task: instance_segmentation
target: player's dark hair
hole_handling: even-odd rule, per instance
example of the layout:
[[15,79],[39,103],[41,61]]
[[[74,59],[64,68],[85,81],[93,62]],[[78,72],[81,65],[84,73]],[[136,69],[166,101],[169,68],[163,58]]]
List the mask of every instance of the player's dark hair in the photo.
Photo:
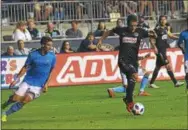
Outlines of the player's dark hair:
[[42,37],[40,42],[42,46],[43,45],[47,43],[47,42],[52,41],[52,38],[48,37],[49,36],[45,36],[43,37]]
[[127,25],[130,26],[131,22],[139,21],[138,20],[138,19],[136,15],[132,14],[128,16],[127,19]]
[[118,18],[116,22],[116,25],[118,25],[118,22],[121,21],[122,23],[122,19],[120,18]]
[[167,20],[167,17],[164,15],[160,15],[159,17],[159,21],[158,22],[160,26],[161,24],[161,20],[164,16]]

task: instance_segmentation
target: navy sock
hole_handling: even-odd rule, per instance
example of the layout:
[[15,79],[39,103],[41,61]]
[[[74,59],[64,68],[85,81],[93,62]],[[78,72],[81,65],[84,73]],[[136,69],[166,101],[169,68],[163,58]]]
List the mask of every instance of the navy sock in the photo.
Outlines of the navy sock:
[[135,85],[135,81],[136,82],[133,78],[130,78],[130,80],[128,76],[128,86],[126,89],[126,98],[128,103],[133,102],[133,93]]
[[7,116],[13,113],[18,111],[22,108],[24,104],[19,102],[17,102],[11,106],[7,112],[6,110],[6,114]]
[[178,83],[177,82],[177,81],[174,76],[173,72],[170,70],[171,71],[168,70],[167,72],[174,84]]
[[14,101],[13,100],[13,96],[12,94],[6,102],[4,102],[3,106],[6,107],[12,103],[16,102]]
[[153,84],[155,80],[157,77],[158,73],[160,69],[160,67],[156,66],[155,70],[154,71],[151,79],[150,84]]

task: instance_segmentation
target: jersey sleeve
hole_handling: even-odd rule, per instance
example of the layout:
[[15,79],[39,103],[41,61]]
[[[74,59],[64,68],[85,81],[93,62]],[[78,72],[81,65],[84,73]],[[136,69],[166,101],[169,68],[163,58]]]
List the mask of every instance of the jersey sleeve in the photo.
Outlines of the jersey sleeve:
[[177,44],[178,42],[178,45],[182,44],[184,39],[183,34],[183,33],[180,34]]
[[25,64],[25,66],[30,66],[32,63],[32,57],[31,53],[30,53],[27,58]]

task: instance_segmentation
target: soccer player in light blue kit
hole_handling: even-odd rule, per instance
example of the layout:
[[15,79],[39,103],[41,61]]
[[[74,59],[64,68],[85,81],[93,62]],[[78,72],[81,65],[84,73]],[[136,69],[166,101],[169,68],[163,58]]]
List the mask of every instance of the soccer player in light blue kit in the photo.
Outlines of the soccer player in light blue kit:
[[186,88],[187,91],[188,89],[188,29],[180,33],[180,36],[178,41],[178,45],[182,51],[182,52],[184,55],[184,59],[185,73]]
[[16,90],[14,94],[9,97],[8,101],[5,102],[2,106],[2,108],[5,108],[12,103],[14,103],[7,111],[3,113],[2,118],[2,122],[6,122],[7,121],[7,117],[15,112],[19,111],[24,105],[30,102],[39,97],[41,92],[46,92],[48,87],[48,84],[50,79],[51,73],[54,67],[56,62],[56,58],[55,54],[51,51],[52,45],[53,43],[51,38],[49,37],[42,37],[41,42],[41,48],[34,51],[29,54],[24,66],[22,68],[17,76],[17,77],[10,85],[10,87],[12,87],[16,85],[16,84],[22,76],[26,73],[26,75],[23,81],[19,86],[18,90]]

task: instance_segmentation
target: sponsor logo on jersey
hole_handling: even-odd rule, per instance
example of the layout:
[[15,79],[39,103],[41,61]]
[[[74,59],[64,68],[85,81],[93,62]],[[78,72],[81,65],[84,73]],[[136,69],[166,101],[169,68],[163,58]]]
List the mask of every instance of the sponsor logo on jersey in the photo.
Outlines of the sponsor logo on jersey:
[[136,32],[135,34],[134,32],[134,36],[137,37],[140,35]]
[[168,34],[167,36],[166,34],[162,36],[162,40],[167,40],[168,36]]
[[128,43],[135,44],[137,42],[137,38],[131,37],[123,37],[123,41],[122,39],[123,43]]

